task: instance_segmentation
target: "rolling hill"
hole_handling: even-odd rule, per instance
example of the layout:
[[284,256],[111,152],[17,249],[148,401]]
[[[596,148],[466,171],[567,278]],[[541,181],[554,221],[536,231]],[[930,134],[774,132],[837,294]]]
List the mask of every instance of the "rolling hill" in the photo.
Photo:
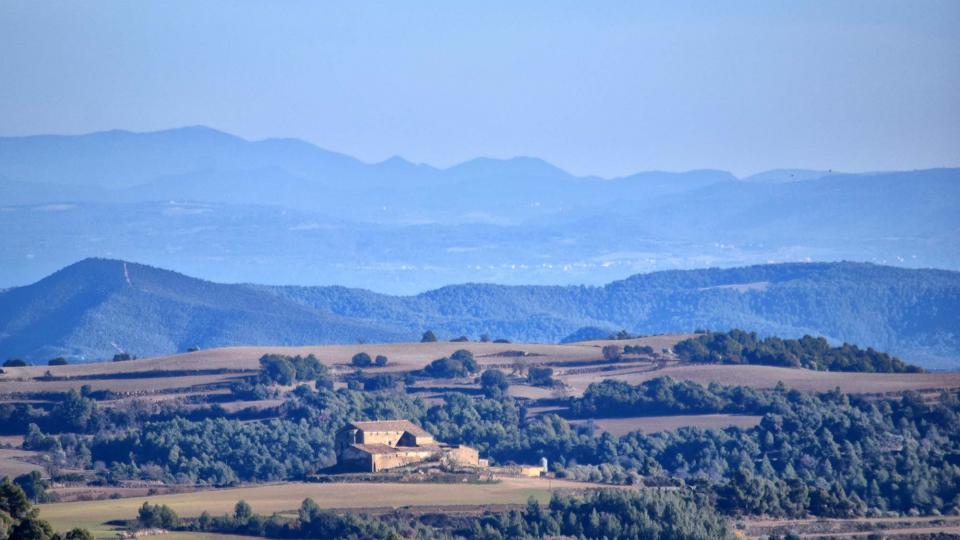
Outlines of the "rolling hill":
[[739,327],[788,338],[811,334],[885,350],[927,367],[960,367],[960,336],[956,331],[960,313],[960,273],[935,270],[912,270],[855,263],[786,264],[642,274],[601,286],[513,286],[470,284],[449,286],[412,296],[393,296],[342,287],[303,287],[213,283],[143,265],[114,260],[88,259],[63,269],[34,284],[0,292],[0,357],[20,356],[37,361],[60,355],[90,360],[108,358],[121,349],[141,356],[167,354],[198,346],[203,348],[234,345],[288,345],[416,340],[424,329],[434,329],[444,340],[464,334],[477,339],[481,333],[523,341],[557,342],[572,334],[593,335],[583,327],[653,333]]

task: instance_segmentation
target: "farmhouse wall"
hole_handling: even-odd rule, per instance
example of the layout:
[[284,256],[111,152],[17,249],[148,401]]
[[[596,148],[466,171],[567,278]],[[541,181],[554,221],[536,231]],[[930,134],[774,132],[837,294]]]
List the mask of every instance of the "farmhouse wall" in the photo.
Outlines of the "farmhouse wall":
[[476,466],[480,466],[479,454],[477,450],[473,448],[465,446],[454,446],[445,449],[445,454],[453,461],[461,465]]
[[433,436],[427,435],[416,435],[405,431],[398,442],[398,446],[424,446],[436,444]]
[[351,447],[347,447],[338,454],[338,463],[344,467],[349,469],[361,471],[374,471],[374,464],[373,457],[370,453]]
[[372,472],[385,470],[403,466],[424,461],[436,455],[435,451],[424,450],[406,451],[399,450],[399,451],[387,454],[376,454],[372,456],[373,463]]
[[360,434],[363,444],[384,444],[388,446],[396,446],[406,431],[361,431]]

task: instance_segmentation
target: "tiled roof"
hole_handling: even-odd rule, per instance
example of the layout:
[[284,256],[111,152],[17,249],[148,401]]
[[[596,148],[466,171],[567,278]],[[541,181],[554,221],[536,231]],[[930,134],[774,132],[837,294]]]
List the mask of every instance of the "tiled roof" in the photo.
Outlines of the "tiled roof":
[[352,447],[370,454],[388,454],[397,453],[396,449],[385,444],[379,443],[373,444],[354,444]]
[[382,420],[380,421],[366,421],[352,422],[348,424],[364,432],[398,432],[402,431],[418,437],[432,437],[431,434],[408,420]]
[[400,454],[411,453],[434,452],[440,451],[440,447],[436,445],[430,445],[410,447],[393,447],[380,443],[372,444],[356,444],[350,445],[356,449],[371,454]]

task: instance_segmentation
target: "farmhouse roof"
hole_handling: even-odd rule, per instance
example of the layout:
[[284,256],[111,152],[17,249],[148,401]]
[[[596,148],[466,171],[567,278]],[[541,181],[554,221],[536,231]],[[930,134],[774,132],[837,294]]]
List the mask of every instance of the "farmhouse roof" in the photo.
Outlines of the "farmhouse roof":
[[365,432],[406,432],[418,437],[429,437],[433,436],[429,432],[407,420],[382,420],[380,421],[366,421],[352,422],[347,425]]
[[374,443],[372,444],[354,444],[352,447],[363,452],[370,454],[392,454],[397,452],[397,449],[382,443]]
[[438,445],[427,445],[411,447],[394,447],[381,443],[372,443],[370,444],[356,444],[350,445],[355,449],[372,455],[383,454],[398,454],[402,455],[406,454],[421,455],[425,452],[435,452],[440,451],[442,447]]

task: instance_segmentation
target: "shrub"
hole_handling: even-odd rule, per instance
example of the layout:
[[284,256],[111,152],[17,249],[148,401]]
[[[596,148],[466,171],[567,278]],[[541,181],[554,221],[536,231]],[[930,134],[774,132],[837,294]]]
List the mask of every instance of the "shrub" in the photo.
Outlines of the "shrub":
[[603,347],[602,352],[603,358],[607,360],[617,360],[621,357],[623,350],[619,345],[610,344]]
[[509,386],[506,376],[499,369],[488,369],[482,373],[480,380],[481,387],[485,395],[492,398],[501,396],[505,393]]
[[380,374],[363,380],[363,389],[367,391],[374,391],[390,389],[394,387],[397,381],[396,377],[390,374]]
[[368,367],[372,365],[373,361],[368,353],[364,352],[361,352],[354,355],[351,360],[351,365],[358,367]]
[[377,355],[374,362],[377,367],[383,367],[387,365],[389,360],[388,359],[385,355]]
[[432,330],[428,330],[422,334],[421,343],[437,342],[438,338]]
[[531,367],[528,371],[528,375],[527,377],[528,383],[534,386],[552,386],[556,382],[552,379],[553,369],[548,367]]
[[152,528],[173,529],[178,525],[179,519],[175,511],[165,505],[151,505],[146,500],[138,511],[138,525],[144,528]]

